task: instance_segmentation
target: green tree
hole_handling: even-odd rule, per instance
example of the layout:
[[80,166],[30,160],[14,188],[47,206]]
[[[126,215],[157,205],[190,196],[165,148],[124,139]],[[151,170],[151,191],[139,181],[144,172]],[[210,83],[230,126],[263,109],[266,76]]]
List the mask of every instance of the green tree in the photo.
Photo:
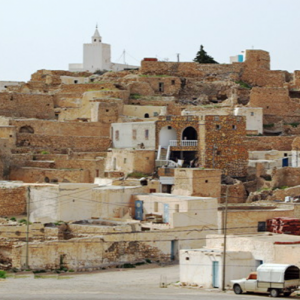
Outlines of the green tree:
[[207,63],[212,64],[217,64],[219,63],[215,61],[214,58],[213,58],[207,54],[207,53],[204,49],[203,45],[201,45],[200,48],[200,50],[198,51],[194,60],[194,62],[197,62],[203,64]]

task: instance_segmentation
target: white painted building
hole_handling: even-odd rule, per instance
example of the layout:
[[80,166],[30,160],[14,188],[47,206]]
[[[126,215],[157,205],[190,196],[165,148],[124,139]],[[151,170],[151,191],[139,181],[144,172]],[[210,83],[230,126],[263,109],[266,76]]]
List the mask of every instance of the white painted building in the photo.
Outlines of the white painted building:
[[138,122],[116,123],[111,123],[111,137],[113,144],[113,148],[126,148],[149,149],[155,149],[155,127],[156,129],[155,121],[149,121],[145,122]]
[[[300,237],[296,236],[283,234],[274,234],[266,232],[253,235],[227,235],[225,285],[226,288],[232,285],[229,280],[245,278],[251,272],[255,271],[260,264],[265,263],[292,264],[299,265],[300,246],[298,243]],[[180,281],[189,284],[196,284],[206,288],[222,288],[222,278],[224,239],[223,235],[206,235],[206,246],[200,249],[190,249],[180,250]]]
[[127,68],[138,68],[135,66],[125,64],[111,63],[111,48],[110,44],[103,43],[102,38],[99,33],[97,26],[96,27],[94,34],[91,38],[91,43],[85,43],[83,46],[83,63],[73,63],[69,64],[69,71],[77,72],[82,71],[88,71],[93,73],[98,70],[109,70],[118,71],[123,70]]
[[262,134],[263,132],[263,108],[257,107],[236,107],[234,110],[234,115],[239,116],[245,116],[246,118],[246,130],[257,134]]

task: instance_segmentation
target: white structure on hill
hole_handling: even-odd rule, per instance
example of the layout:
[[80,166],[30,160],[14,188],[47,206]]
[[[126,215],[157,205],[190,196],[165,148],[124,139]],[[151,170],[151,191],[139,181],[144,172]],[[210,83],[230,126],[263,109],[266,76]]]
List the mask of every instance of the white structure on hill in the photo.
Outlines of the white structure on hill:
[[109,70],[118,71],[123,70],[127,68],[136,68],[138,67],[126,64],[119,64],[111,62],[111,46],[108,44],[102,43],[102,38],[99,33],[97,26],[96,27],[94,34],[91,38],[92,42],[83,45],[83,63],[73,63],[69,64],[69,70],[74,72],[79,71],[88,71],[93,73],[98,70]]

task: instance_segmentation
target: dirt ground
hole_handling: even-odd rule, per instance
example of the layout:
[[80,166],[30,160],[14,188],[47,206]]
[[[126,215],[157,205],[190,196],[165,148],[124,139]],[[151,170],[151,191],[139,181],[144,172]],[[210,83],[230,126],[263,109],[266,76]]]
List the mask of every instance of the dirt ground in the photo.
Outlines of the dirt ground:
[[109,299],[116,300],[127,300],[136,299],[155,300],[159,299],[166,300],[182,299],[186,300],[211,299],[245,299],[249,300],[254,299],[266,299],[266,296],[234,295],[231,291],[224,293],[218,290],[201,290],[201,289],[177,287],[172,284],[165,288],[159,287],[162,280],[167,284],[179,282],[179,265],[173,265],[164,267],[151,264],[131,269],[118,269],[114,268],[98,272],[77,274],[67,273],[63,276],[58,277],[54,274],[48,275],[41,274],[42,278],[36,278],[31,274],[26,276],[18,275],[16,278],[10,277],[0,282],[0,299],[3,300],[43,300],[68,300],[72,299],[77,300]]

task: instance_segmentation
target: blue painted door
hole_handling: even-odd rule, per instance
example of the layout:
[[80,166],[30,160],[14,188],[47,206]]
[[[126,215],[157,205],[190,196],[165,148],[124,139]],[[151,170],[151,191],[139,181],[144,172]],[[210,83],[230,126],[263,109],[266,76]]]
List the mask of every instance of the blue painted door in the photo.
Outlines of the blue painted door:
[[219,288],[219,262],[217,261],[213,261],[212,269],[213,267],[212,274],[212,286],[215,288]]
[[286,157],[282,159],[282,167],[288,167],[289,163],[289,161],[288,157]]
[[165,223],[169,223],[169,204],[164,204],[164,211],[163,222]]
[[143,201],[140,200],[136,200],[135,203],[135,219],[137,220],[141,220],[142,222],[143,218]]

